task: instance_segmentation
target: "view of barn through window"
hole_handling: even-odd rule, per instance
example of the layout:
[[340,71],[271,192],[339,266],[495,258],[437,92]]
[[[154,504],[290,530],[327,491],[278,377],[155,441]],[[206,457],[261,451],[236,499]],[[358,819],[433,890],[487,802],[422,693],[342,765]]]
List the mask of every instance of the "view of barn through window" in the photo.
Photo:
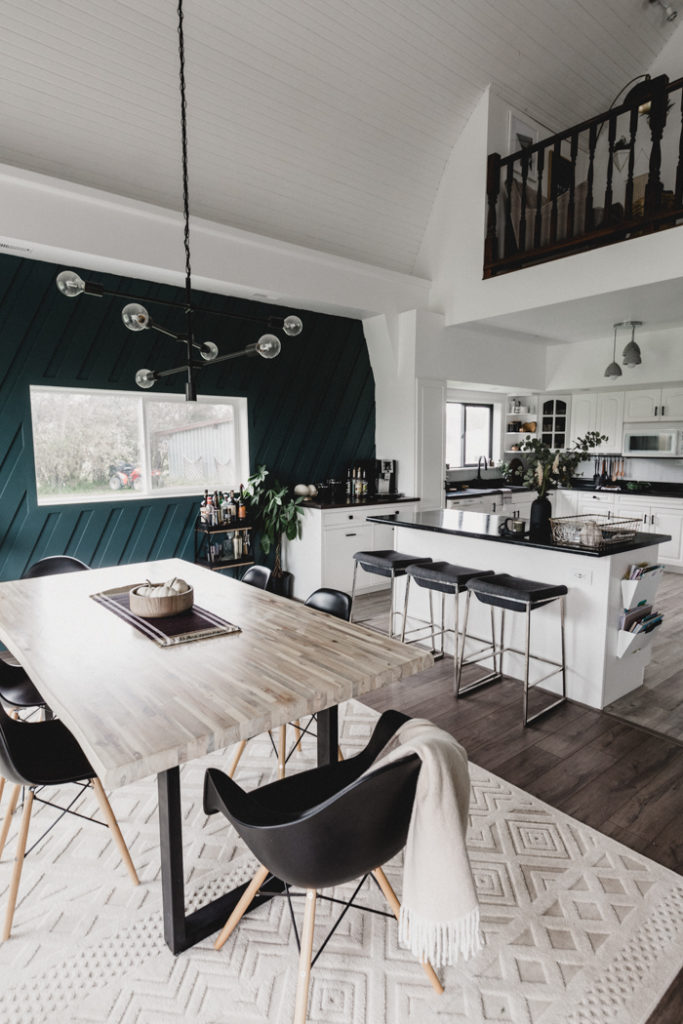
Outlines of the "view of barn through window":
[[200,492],[208,488],[240,486],[248,474],[239,433],[246,430],[246,400],[206,398],[196,403],[148,395],[79,389],[30,387],[30,396],[37,495],[40,503],[146,495],[152,496],[163,489],[164,495]]

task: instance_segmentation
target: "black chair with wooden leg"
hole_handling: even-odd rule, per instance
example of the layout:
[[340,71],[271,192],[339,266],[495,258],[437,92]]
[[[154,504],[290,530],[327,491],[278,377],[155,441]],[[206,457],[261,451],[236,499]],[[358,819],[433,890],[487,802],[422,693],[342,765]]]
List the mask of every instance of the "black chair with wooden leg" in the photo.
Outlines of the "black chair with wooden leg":
[[[39,708],[46,709],[47,717],[52,716],[43,698],[22,666],[18,664],[9,652],[0,652],[0,703],[17,711]],[[34,578],[48,575],[87,570],[89,566],[73,556],[60,556],[49,556],[34,563],[23,573],[22,579]],[[4,845],[7,833],[4,825],[0,835],[0,851]],[[0,776],[0,799],[4,791],[5,779]],[[9,828],[11,814],[6,820],[6,826]]]
[[[304,929],[301,944],[294,1024],[304,1024],[306,1016],[316,901],[319,889],[336,886],[371,873],[397,918],[401,907],[381,867],[405,846],[421,762],[415,753],[365,773],[407,716],[393,710],[382,714],[364,751],[352,758],[296,774],[247,793],[219,769],[207,769],[204,786],[204,810],[208,815],[219,811],[224,814],[261,865],[214,943],[220,950],[270,875],[286,884],[306,889]],[[430,963],[421,964],[438,994],[444,991]]]
[[241,582],[256,587],[260,589],[267,590],[270,580],[271,574],[271,570],[264,566],[255,565],[246,569],[246,570],[241,578]]
[[[134,884],[140,883],[128,850],[101,783],[76,740],[62,722],[55,720],[36,722],[26,722],[10,718],[0,704],[0,768],[7,779],[15,784],[14,803],[22,787],[26,789],[26,793],[2,937],[2,942],[10,937],[25,854],[32,807],[34,799],[42,800],[35,792],[45,787],[72,783],[91,784],[103,815]],[[7,811],[10,817],[13,809],[12,805]]]

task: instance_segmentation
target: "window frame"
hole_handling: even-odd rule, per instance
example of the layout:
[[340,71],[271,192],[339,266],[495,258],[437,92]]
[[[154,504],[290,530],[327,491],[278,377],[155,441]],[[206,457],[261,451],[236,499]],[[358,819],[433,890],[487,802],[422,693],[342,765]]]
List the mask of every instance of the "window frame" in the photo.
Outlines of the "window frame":
[[485,456],[491,463],[493,456],[494,403],[486,402],[470,402],[459,399],[447,399],[446,405],[460,405],[463,409],[463,430],[459,440],[459,455],[460,463],[458,467],[453,467],[451,463],[446,459],[447,464],[451,465],[451,468],[471,468],[476,467],[477,463],[475,462],[470,463],[465,461],[468,408],[481,408],[488,409],[489,413],[489,430],[488,451]]
[[[31,452],[33,468],[33,486],[37,506],[42,508],[137,501],[165,500],[195,496],[203,490],[201,486],[193,484],[156,489],[151,486],[150,464],[151,460],[151,443],[147,425],[147,410],[151,402],[186,403],[184,394],[159,393],[153,394],[146,392],[99,388],[33,384],[29,388],[28,418],[30,426]],[[81,494],[41,497],[38,492],[35,450],[33,440],[33,417],[30,398],[33,392],[133,398],[138,400],[138,429],[141,440],[140,451],[140,464],[145,485],[143,490],[126,492],[120,490],[109,494]],[[248,437],[248,409],[247,398],[243,396],[202,395],[197,397],[197,404],[232,406],[234,412],[235,452],[236,471],[241,483],[247,480],[250,472]]]

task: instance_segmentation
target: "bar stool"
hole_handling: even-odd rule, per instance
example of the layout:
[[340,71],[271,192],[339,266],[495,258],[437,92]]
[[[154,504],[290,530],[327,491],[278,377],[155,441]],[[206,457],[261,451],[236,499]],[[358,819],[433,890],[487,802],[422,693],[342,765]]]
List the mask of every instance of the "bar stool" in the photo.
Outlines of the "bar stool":
[[[455,692],[457,697],[503,676],[503,655],[507,651],[525,656],[523,719],[525,727],[545,713],[566,701],[565,626],[565,597],[568,591],[566,586],[548,584],[512,576],[508,574],[495,574],[487,577],[473,579],[467,583],[468,592],[465,614],[464,630],[467,629],[470,596],[472,592],[482,603],[501,609],[500,633],[500,645],[498,649],[498,667],[496,671],[496,643],[492,620],[492,640],[494,672],[463,689],[458,687]],[[560,605],[561,658],[560,662],[530,653],[531,611],[558,600]],[[542,710],[529,717],[528,712],[528,690],[559,673],[562,677],[562,695]],[[504,646],[505,610],[526,613],[525,650]],[[531,659],[553,666],[552,670],[532,683],[528,682]],[[463,650],[461,650],[461,663],[466,664],[463,660]]]
[[[359,565],[367,572],[391,579],[391,600],[389,618],[389,637],[398,638],[399,634],[394,632],[394,618],[401,613],[395,610],[395,579],[405,575],[409,565],[431,563],[431,558],[406,554],[391,550],[361,551],[353,554],[354,566],[351,599],[351,616],[349,621],[353,621],[353,610],[357,573]],[[358,620],[362,622],[369,620]]]
[[[405,594],[401,640],[406,643],[406,636],[413,633],[430,632],[407,642],[418,642],[430,637],[432,644],[432,654],[438,659],[444,656],[444,636],[448,633],[454,636],[454,694],[459,687],[460,655],[460,645],[464,643],[465,637],[460,635],[459,620],[459,598],[470,580],[493,575],[493,570],[478,570],[440,561],[424,564],[411,564],[406,571],[407,580]],[[413,580],[419,587],[429,590],[429,621],[416,619],[422,624],[407,631],[408,608],[410,587]],[[454,627],[446,627],[446,610],[445,603],[447,594],[454,596]],[[432,595],[434,591],[441,594],[440,628],[434,620]],[[471,636],[468,638],[490,646],[487,641],[478,637]],[[435,650],[434,639],[440,636],[440,651]]]

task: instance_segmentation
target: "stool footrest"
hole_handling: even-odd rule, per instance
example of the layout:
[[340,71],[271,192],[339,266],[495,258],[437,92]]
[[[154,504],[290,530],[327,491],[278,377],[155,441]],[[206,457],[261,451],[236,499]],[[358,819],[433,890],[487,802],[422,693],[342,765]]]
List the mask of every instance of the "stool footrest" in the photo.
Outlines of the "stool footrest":
[[457,698],[464,695],[485,685],[502,680],[502,675],[498,672],[493,672],[485,676],[455,691],[455,697]]
[[528,716],[524,724],[526,727],[532,722],[536,720],[558,706],[566,702],[567,698],[565,696],[561,696],[551,704],[530,716]]

